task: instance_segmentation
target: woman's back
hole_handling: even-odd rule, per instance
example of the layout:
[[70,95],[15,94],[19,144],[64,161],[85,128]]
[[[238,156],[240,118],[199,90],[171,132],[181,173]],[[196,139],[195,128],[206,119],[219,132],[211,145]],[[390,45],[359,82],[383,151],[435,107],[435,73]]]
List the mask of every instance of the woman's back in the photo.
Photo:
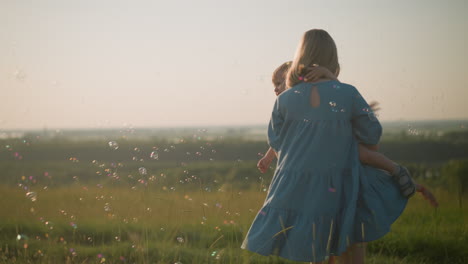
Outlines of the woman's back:
[[356,150],[351,148],[355,135],[366,144],[376,144],[380,138],[381,132],[381,125],[369,110],[368,106],[353,86],[335,81],[325,81],[317,83],[303,83],[296,85],[279,96],[276,102],[269,128],[269,142],[278,152],[278,169],[283,170],[317,171],[329,170],[330,168],[345,169],[351,166],[350,162],[356,158],[358,154]]

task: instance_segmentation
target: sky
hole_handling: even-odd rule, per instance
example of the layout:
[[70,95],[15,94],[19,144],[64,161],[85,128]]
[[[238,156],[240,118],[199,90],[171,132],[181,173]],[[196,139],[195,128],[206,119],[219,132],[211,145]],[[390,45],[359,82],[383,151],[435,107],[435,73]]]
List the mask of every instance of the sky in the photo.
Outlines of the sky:
[[341,69],[339,81],[355,85],[368,101],[378,101],[382,109],[379,113],[381,121],[413,120],[468,119],[468,15],[468,2],[464,0],[438,1],[433,0],[393,1],[371,0],[342,1],[212,0],[184,0],[174,1],[142,0],[130,1],[108,0],[0,0],[0,85],[2,101],[0,105],[0,129],[93,128],[197,126],[211,126],[267,124],[275,98],[271,81],[271,72],[284,61],[292,60],[302,34],[311,28],[326,29],[336,42]]

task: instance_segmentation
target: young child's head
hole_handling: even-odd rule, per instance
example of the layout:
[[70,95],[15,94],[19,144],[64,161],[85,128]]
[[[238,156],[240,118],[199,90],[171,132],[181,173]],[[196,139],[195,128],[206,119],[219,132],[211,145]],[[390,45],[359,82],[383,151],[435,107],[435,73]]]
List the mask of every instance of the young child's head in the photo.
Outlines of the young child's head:
[[316,64],[326,68],[338,77],[340,69],[338,60],[337,49],[334,41],[326,31],[319,29],[313,29],[304,33],[295,55],[295,57],[286,76],[286,86],[291,87],[301,82],[302,82],[303,70]]
[[285,84],[286,76],[292,62],[288,61],[279,66],[273,73],[272,78],[272,82],[275,88],[274,91],[276,95],[278,95],[284,91],[286,87]]

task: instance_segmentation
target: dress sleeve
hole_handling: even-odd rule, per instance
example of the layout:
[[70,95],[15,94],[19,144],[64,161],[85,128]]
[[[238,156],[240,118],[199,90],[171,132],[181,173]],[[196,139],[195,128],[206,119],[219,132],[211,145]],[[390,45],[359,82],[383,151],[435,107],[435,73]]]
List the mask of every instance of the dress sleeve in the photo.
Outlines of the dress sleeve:
[[279,107],[279,103],[278,98],[275,102],[274,106],[270,120],[268,130],[268,144],[277,152],[278,152],[282,142],[281,135],[281,131],[283,126],[284,120],[284,118],[280,111]]
[[371,145],[376,145],[379,141],[382,134],[382,127],[375,114],[365,100],[356,89],[353,96],[352,117],[352,121],[353,133],[359,142],[364,144]]

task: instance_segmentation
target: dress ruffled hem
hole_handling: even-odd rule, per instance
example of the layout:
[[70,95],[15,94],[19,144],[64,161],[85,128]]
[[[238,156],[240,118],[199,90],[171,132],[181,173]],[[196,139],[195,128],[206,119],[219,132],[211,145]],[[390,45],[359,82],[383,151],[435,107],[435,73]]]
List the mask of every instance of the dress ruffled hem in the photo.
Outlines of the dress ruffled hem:
[[[357,201],[339,210],[334,215],[322,215],[323,211],[317,210],[317,215],[306,215],[299,211],[282,208],[276,208],[266,203],[259,212],[246,236],[241,248],[266,256],[274,255],[295,261],[319,262],[324,260],[329,256],[338,256],[345,252],[350,245],[363,242],[369,242],[381,238],[390,231],[390,227],[402,213],[407,203],[407,199],[402,196],[390,176],[385,172],[371,167],[363,166],[360,172],[359,190]],[[325,202],[322,206],[327,206]]]

